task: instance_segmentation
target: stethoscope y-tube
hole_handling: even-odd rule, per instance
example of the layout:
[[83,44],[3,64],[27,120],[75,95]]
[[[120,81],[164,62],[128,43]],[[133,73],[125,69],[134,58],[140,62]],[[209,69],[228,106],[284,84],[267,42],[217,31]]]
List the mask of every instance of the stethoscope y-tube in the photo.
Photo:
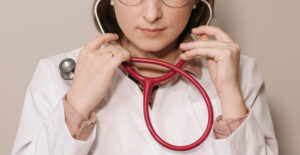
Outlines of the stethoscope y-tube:
[[[148,129],[151,134],[156,141],[163,146],[169,149],[176,151],[185,151],[190,150],[198,146],[204,142],[209,135],[211,131],[213,123],[213,110],[211,102],[206,92],[200,84],[190,75],[181,69],[180,69],[186,61],[181,60],[175,65],[165,62],[153,59],[143,58],[131,57],[131,60],[122,63],[123,66],[130,75],[137,80],[142,83],[144,88],[143,108],[145,121]],[[207,126],[204,132],[200,138],[196,141],[190,144],[183,146],[178,146],[170,144],[162,139],[155,131],[150,120],[149,113],[149,100],[153,86],[167,80],[176,74],[176,72],[180,74],[190,81],[190,82],[194,84],[199,91],[203,97],[208,111],[208,117]],[[149,78],[139,74],[128,64],[133,62],[149,63],[163,66],[172,70],[167,73],[159,77],[153,77]],[[73,74],[75,70],[76,62],[71,58],[65,58],[60,62],[59,67],[60,73],[62,78],[66,80],[73,80]],[[105,33],[103,29],[97,13],[97,9],[99,4],[101,0],[98,0],[95,5],[94,12],[99,26],[102,33]],[[212,11],[210,4],[204,0],[200,0],[208,6],[210,12],[210,16],[208,21],[206,25],[208,25],[211,19]],[[104,44],[101,48],[105,48]]]
[[[184,60],[180,60],[175,66],[169,63],[153,59],[132,57],[130,61],[128,62],[123,62],[122,64],[130,75],[142,83],[144,88],[143,91],[144,91],[143,106],[144,116],[146,123],[147,127],[149,131],[156,141],[166,148],[177,151],[184,151],[192,149],[196,147],[202,143],[208,136],[209,135],[212,128],[213,122],[213,109],[209,97],[203,88],[192,76],[180,69],[184,63]],[[173,76],[176,72],[182,75],[183,76],[196,86],[196,87],[200,92],[205,100],[208,111],[208,119],[207,126],[204,132],[200,138],[198,140],[191,144],[183,146],[178,146],[170,144],[163,140],[155,131],[150,120],[149,113],[149,109],[148,109],[150,94],[153,87],[155,85],[167,80]],[[146,77],[137,73],[136,71],[132,69],[128,63],[130,63],[131,62],[136,62],[149,63],[158,65],[166,67],[171,69],[173,71],[170,71],[164,75],[159,77],[151,77],[153,78]]]

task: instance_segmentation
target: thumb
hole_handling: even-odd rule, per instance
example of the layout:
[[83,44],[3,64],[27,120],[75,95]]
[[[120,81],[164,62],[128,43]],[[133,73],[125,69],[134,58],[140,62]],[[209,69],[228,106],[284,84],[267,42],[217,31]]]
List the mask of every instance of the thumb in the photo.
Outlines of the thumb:
[[198,41],[200,37],[200,40],[209,40],[209,38],[207,34],[203,34],[201,35],[197,35],[197,36]]
[[201,34],[201,39],[199,40],[209,40],[209,39],[208,35],[204,34],[202,36]]

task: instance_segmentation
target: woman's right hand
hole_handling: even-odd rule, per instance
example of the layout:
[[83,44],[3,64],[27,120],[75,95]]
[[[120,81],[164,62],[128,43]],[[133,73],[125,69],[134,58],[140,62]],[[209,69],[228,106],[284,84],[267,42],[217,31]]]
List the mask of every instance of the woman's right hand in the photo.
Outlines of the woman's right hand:
[[85,47],[81,49],[77,59],[76,66],[72,83],[67,94],[66,100],[70,104],[79,112],[86,118],[88,118],[90,114],[97,105],[106,94],[110,84],[115,71],[118,66],[124,61],[130,60],[130,55],[129,51],[125,50],[119,43],[113,45],[111,44],[102,48],[100,47],[108,42],[118,40],[118,34],[106,33],[97,36],[89,42]]

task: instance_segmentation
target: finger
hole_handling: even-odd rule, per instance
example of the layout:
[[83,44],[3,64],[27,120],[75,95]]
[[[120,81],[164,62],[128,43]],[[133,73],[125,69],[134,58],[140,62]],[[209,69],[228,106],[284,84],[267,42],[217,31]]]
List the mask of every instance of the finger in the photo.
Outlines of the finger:
[[196,34],[195,34],[196,36],[196,40],[209,40],[209,39],[208,35],[204,34],[200,35],[199,33],[198,35]]
[[116,45],[110,44],[109,45],[103,48],[98,49],[96,52],[97,53],[103,54],[112,53],[113,55],[113,57],[118,55],[121,54],[121,56],[129,57],[127,56],[130,55],[130,52],[124,48],[119,44],[114,44]]
[[95,61],[99,61],[98,65],[102,67],[100,68],[104,68],[105,65],[119,53],[121,52],[120,48],[117,47],[113,45],[109,45],[103,48],[97,49],[96,52],[90,53],[91,54],[95,56],[97,60]]
[[200,59],[204,57],[202,56],[197,55],[193,56],[188,56],[183,54],[179,56],[180,58],[181,59],[185,60],[196,59]]
[[201,56],[209,58],[212,58],[217,61],[224,59],[231,58],[234,56],[239,55],[239,53],[232,53],[234,52],[230,49],[232,48],[225,48],[221,47],[223,48],[202,48],[194,49],[189,51],[185,51],[185,53],[181,54],[186,56],[184,57],[190,57]]
[[102,34],[98,35],[95,37],[89,42],[88,43],[86,46],[86,48],[94,50],[100,48],[100,46],[106,43],[110,43],[108,42],[116,40],[119,38],[117,34],[109,33],[104,33],[106,34]]
[[116,46],[109,44],[110,45],[106,46],[103,48],[102,48],[99,49],[95,52],[101,55],[102,54],[111,54],[113,56],[117,54],[119,50]]
[[[209,40],[209,39],[208,35],[204,34],[202,36],[201,34],[201,39],[199,39],[204,41],[205,40]],[[198,40],[200,37],[199,35],[199,37]]]
[[202,48],[198,49],[194,49],[189,51],[184,51],[186,52],[180,55],[183,58],[193,58],[199,56],[203,57],[216,58],[217,54],[218,54],[217,51],[219,49],[213,48]]
[[216,40],[220,40],[228,42],[233,42],[233,40],[221,29],[219,27],[209,26],[203,25],[205,26],[200,26],[192,29],[192,33],[196,34],[197,35],[203,34],[214,35],[216,38]]
[[103,68],[105,65],[106,64],[113,58],[113,54],[112,54],[108,52],[104,53],[95,53],[97,56],[97,61],[99,61],[99,63],[98,63],[100,68]]
[[119,50],[118,48],[118,51],[106,65],[108,66],[109,70],[107,70],[108,72],[106,73],[111,73],[111,71],[116,69],[121,63],[125,61],[129,61],[131,57],[130,54],[130,52],[124,49],[120,48]]
[[[226,47],[230,47],[231,46],[235,48],[236,48],[236,50],[240,51],[240,46],[234,42],[228,42],[220,41],[212,40],[209,42],[222,42],[220,44],[218,43],[217,47],[222,47],[222,46]],[[199,40],[205,41],[210,40],[208,36],[209,35],[204,34],[202,36],[201,34],[201,39]]]
[[[195,40],[197,41],[187,42],[189,43],[185,43],[179,44],[181,45],[179,47],[183,50],[191,50],[196,48],[205,47],[217,47],[228,46],[229,44],[222,41],[210,40]],[[205,37],[207,37],[206,34]]]

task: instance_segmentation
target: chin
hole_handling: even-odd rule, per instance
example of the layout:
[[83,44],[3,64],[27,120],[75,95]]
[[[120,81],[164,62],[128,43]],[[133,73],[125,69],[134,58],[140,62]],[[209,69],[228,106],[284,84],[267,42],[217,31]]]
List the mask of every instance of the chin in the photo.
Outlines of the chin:
[[138,40],[135,44],[135,45],[144,51],[149,52],[158,52],[167,47],[169,44],[168,42],[159,40],[160,39],[152,40],[147,40],[149,39],[145,40],[141,39],[142,40]]
[[161,51],[164,47],[165,46],[161,46],[153,44],[152,45],[144,46],[139,46],[139,49],[140,47],[143,51],[150,52],[157,52]]

